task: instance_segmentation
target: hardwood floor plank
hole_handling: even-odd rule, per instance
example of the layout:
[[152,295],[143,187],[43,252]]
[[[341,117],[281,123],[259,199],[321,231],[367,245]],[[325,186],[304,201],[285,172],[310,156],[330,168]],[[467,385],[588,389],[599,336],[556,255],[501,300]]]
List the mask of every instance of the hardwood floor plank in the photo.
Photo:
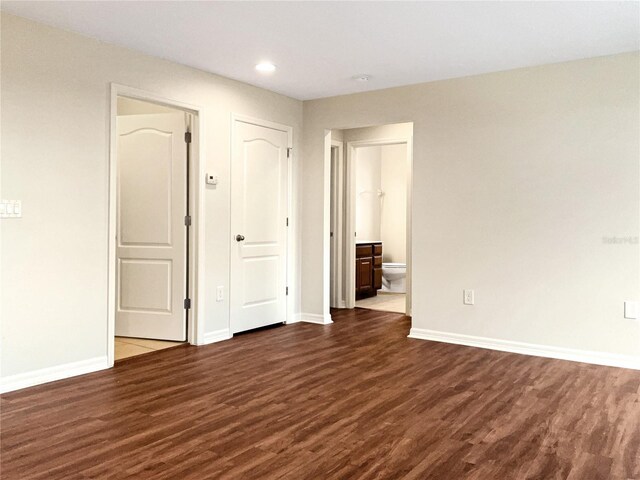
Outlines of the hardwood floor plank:
[[409,319],[399,314],[362,309],[334,311],[334,325],[296,324],[251,332],[217,344],[197,348],[186,345],[123,360],[112,369],[1,395],[0,465],[3,479],[200,479],[204,478],[291,479],[640,479],[640,372],[408,339]]

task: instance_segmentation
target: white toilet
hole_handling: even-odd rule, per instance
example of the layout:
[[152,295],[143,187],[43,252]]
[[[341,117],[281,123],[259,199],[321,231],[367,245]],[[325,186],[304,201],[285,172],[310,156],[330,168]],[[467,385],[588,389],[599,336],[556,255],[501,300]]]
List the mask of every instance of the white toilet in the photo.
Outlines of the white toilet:
[[406,293],[406,264],[402,263],[382,263],[382,292]]

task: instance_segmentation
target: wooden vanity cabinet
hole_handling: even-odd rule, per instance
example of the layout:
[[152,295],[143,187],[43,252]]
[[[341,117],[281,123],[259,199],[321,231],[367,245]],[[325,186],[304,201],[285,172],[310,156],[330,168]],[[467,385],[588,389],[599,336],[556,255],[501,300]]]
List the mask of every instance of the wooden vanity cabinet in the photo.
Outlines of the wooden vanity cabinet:
[[373,242],[371,243],[358,243],[356,246],[356,299],[360,299],[378,295],[376,291],[382,288],[382,242]]

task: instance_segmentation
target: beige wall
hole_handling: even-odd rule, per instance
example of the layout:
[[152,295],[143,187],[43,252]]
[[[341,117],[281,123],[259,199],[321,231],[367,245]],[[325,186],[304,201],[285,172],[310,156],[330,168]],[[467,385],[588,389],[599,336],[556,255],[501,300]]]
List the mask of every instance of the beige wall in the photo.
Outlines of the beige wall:
[[398,139],[411,137],[413,134],[413,124],[410,122],[403,122],[405,123],[387,124],[374,126],[351,128],[342,130],[342,137],[345,142],[350,142],[370,140],[375,140]]
[[178,110],[161,105],[124,97],[118,97],[117,102],[117,114],[122,116],[129,115],[144,114],[167,113],[177,112]]
[[[216,189],[205,189],[205,292],[205,332],[217,332],[228,327],[230,160],[230,119],[233,112],[289,125],[294,128],[294,152],[298,151],[302,120],[302,102],[254,87],[15,17],[2,13],[2,83],[1,87],[2,169],[2,198],[23,200],[23,219],[2,222],[0,287],[1,291],[2,377],[107,356],[107,271],[109,82],[115,82],[204,108],[205,170],[219,174],[220,182]],[[215,302],[215,288],[225,286],[225,302]],[[298,281],[290,286],[294,298],[300,290]],[[297,212],[293,213],[292,230],[297,231]],[[298,175],[298,162],[293,175]]]
[[[623,301],[638,298],[640,289],[638,244],[606,244],[604,236],[638,236],[640,212],[639,163],[639,84],[640,66],[638,53],[631,53],[304,102],[303,245],[304,253],[302,311],[320,314],[324,312],[322,263],[323,225],[314,219],[322,218],[324,191],[321,179],[324,173],[323,142],[326,129],[413,121],[413,328],[573,349],[624,355],[637,361],[640,357],[640,322],[623,318]],[[475,306],[462,305],[462,289],[475,289]]]

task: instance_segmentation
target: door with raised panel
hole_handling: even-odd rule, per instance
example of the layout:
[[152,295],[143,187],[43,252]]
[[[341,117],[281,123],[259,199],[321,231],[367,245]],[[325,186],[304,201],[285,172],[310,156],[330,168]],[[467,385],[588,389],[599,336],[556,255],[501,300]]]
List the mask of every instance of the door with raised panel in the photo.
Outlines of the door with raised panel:
[[288,148],[290,144],[290,132],[285,128],[281,129],[234,119],[232,153],[231,254],[230,317],[231,332],[235,333],[286,321],[286,279],[287,257]]
[[186,186],[187,180],[185,130],[185,113],[118,116],[117,121],[117,226],[116,311],[115,334],[121,336],[173,340],[186,340],[186,323],[184,306],[186,277],[186,236],[185,217],[187,209]]

